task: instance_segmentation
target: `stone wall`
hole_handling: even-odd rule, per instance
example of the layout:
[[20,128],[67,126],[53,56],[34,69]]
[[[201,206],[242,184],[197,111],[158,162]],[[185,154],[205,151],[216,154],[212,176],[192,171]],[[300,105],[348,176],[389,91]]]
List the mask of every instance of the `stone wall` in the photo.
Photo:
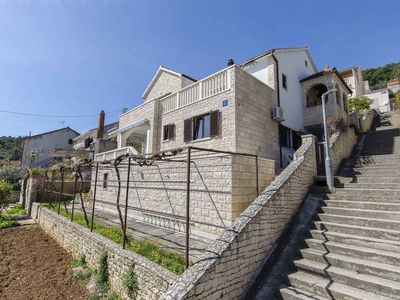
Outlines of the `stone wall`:
[[240,299],[257,276],[270,252],[274,247],[277,240],[298,209],[302,201],[308,193],[309,186],[313,183],[316,172],[315,139],[312,135],[303,136],[303,144],[296,152],[293,161],[262,193],[212,245],[207,249],[209,253],[204,255],[200,260],[185,272],[168,291],[162,298],[170,300],[185,299]]
[[63,217],[36,203],[32,205],[32,216],[46,233],[56,240],[59,244],[76,258],[84,254],[89,266],[93,268],[98,268],[99,259],[103,251],[108,251],[108,259],[109,277],[111,288],[124,297],[128,299],[123,283],[125,277],[130,268],[134,268],[134,271],[138,278],[139,289],[136,295],[135,299],[157,299],[166,292],[176,279],[178,277],[160,266],[135,253],[127,250],[123,250],[121,246],[102,236],[95,233],[91,233],[89,229],[70,221]]
[[[204,222],[220,226],[230,225],[239,214],[257,197],[256,184],[256,169],[255,158],[228,154],[218,154],[192,150],[190,198],[191,232],[201,235],[218,235],[223,229],[199,223]],[[129,210],[129,216],[147,222],[161,222],[165,219],[161,215],[165,213],[184,217],[186,213],[186,189],[187,167],[187,153],[182,153],[169,161],[156,161],[153,165],[140,167],[137,163],[132,165],[130,176],[130,187],[127,205],[138,208]],[[96,195],[96,208],[116,212],[117,186],[113,181],[118,179],[114,168],[101,166],[99,171]],[[275,162],[267,159],[258,159],[259,189],[262,190],[271,183],[275,175]],[[125,166],[120,168],[120,179],[126,181],[127,175],[126,161]],[[126,185],[124,181],[121,188],[120,201],[124,202],[126,191]],[[107,173],[107,188],[103,186],[104,173]],[[180,228],[173,228],[179,231],[185,227],[176,225]],[[151,212],[142,212],[141,209],[153,211]],[[92,194],[94,189],[94,183],[92,183]]]
[[357,142],[357,136],[352,128],[348,128],[347,131],[342,132],[333,134],[330,138],[331,156],[334,172],[334,174],[337,174],[342,160],[350,156],[352,152],[354,146]]
[[365,132],[370,130],[372,124],[374,119],[377,115],[377,112],[374,110],[370,110],[362,115],[360,118],[360,124],[361,128],[360,129]]

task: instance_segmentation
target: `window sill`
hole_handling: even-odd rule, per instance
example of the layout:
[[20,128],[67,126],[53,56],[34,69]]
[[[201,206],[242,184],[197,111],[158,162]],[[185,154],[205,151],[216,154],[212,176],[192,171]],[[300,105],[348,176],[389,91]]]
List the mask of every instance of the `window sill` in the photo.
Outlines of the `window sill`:
[[193,140],[187,143],[193,143],[205,141],[212,140],[212,137],[207,137],[205,138],[204,138]]

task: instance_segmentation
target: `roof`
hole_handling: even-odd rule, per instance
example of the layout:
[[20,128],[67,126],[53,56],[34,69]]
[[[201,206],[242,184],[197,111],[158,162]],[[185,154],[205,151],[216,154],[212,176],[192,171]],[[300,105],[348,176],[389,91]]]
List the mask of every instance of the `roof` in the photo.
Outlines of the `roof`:
[[336,68],[332,68],[331,70],[327,71],[324,70],[309,76],[302,79],[300,82],[304,82],[309,80],[324,76],[331,74],[335,74],[347,89],[351,95],[352,93],[352,91]]
[[162,72],[165,72],[174,75],[178,77],[183,77],[190,80],[194,82],[198,81],[189,76],[182,73],[177,72],[167,68],[163,66],[160,66],[157,71],[153,77],[151,81],[145,90],[142,96],[142,98],[145,98],[148,94],[155,83]]
[[75,133],[79,136],[80,134],[76,131],[69,127],[65,127],[63,128],[62,128],[46,132],[38,134],[32,136],[28,136],[24,138],[27,139],[28,139],[40,136],[49,134],[54,133],[59,131],[70,130]]
[[[79,140],[84,139],[87,137],[91,136],[93,134],[97,133],[97,128],[93,128],[78,136],[73,139],[75,141]],[[107,132],[113,129],[114,128],[118,127],[119,123],[118,121],[116,122],[110,123],[105,125],[104,128],[104,132]]]
[[306,51],[307,55],[308,55],[309,59],[315,70],[319,70],[318,69],[312,57],[309,49],[308,46],[304,46],[300,47],[296,47],[278,48],[273,48],[258,55],[248,59],[240,64],[238,66],[243,67],[247,64],[259,59],[263,57],[271,54],[275,52],[297,51]]

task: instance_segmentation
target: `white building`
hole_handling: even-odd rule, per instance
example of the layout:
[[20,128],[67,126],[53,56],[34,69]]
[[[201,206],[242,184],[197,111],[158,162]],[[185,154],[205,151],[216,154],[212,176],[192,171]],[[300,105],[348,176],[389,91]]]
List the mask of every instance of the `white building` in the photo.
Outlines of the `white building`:
[[353,97],[357,97],[361,96],[365,94],[365,84],[363,79],[362,72],[361,68],[359,66],[356,66],[340,71],[340,74],[352,92],[351,95]]
[[391,110],[390,99],[390,93],[388,89],[389,88],[382,88],[384,89],[374,90],[369,92],[364,95],[365,96],[372,100],[371,108],[376,110],[381,113],[390,111]]

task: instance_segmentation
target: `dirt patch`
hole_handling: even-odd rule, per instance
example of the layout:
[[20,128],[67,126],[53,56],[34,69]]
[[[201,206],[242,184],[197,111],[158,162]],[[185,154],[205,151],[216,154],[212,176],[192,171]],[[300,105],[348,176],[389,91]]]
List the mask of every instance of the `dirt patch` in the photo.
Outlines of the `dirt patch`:
[[87,295],[85,288],[81,287],[73,277],[70,265],[72,257],[62,248],[38,226],[24,226],[22,227],[12,228],[0,230],[0,299],[33,299],[86,299]]

